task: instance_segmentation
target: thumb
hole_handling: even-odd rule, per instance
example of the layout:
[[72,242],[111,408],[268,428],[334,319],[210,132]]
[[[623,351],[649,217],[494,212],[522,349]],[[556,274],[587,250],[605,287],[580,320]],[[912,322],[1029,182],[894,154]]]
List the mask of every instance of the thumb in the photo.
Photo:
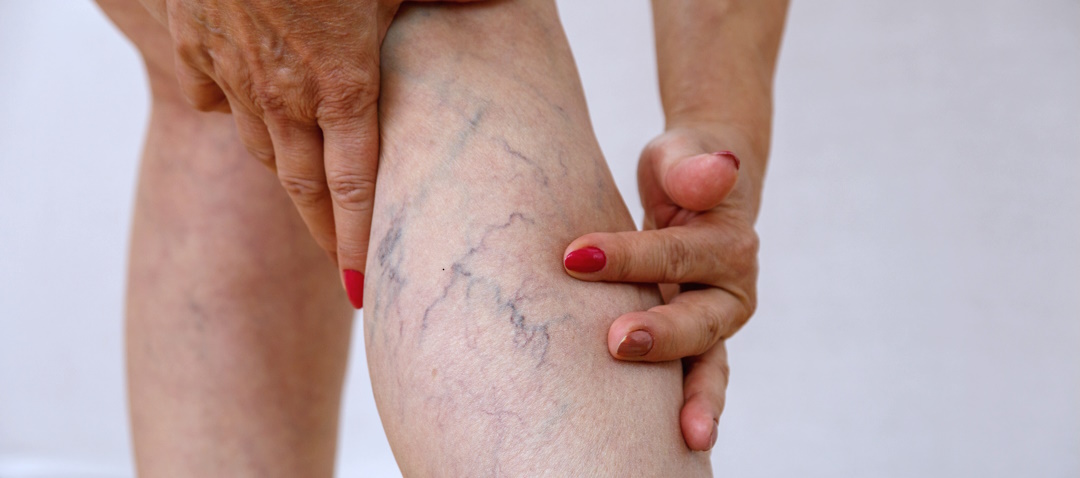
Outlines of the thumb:
[[[736,183],[740,161],[732,151],[703,152],[699,145],[684,138],[664,138],[649,145],[643,153],[641,174],[643,182],[651,177],[655,187],[659,187],[668,198],[682,208],[694,211],[704,211],[717,206],[730,192]],[[643,193],[649,188],[642,184]]]

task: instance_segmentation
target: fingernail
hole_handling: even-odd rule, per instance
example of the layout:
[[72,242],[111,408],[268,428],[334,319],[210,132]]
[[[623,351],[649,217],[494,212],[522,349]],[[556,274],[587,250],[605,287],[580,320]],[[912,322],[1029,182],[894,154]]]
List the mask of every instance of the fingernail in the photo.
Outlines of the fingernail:
[[350,302],[355,309],[361,309],[363,304],[364,275],[356,270],[344,270],[343,274],[346,291]]
[[650,351],[653,344],[653,339],[651,334],[644,330],[637,330],[631,332],[624,337],[620,343],[617,351],[620,356],[629,357],[640,357],[645,355]]
[[724,157],[728,158],[734,162],[734,165],[737,171],[740,168],[741,162],[737,156],[733,152],[724,150],[726,151],[720,151],[712,153],[714,155],[720,157]]
[[712,429],[712,433],[711,435],[709,448],[712,449],[715,445],[716,442],[718,438],[718,427],[716,423],[714,423],[714,427]]
[[604,268],[606,264],[606,256],[602,250],[598,248],[590,246],[572,251],[565,257],[564,262],[565,267],[572,271],[583,273],[589,273],[598,271]]

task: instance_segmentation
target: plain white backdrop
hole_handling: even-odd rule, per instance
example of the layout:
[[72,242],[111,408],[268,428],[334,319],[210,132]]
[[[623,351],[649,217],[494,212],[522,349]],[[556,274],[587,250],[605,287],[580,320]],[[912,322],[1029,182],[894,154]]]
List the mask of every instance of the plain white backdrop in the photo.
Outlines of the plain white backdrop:
[[[1080,477],[1080,2],[1073,0],[1010,1],[992,0],[877,2],[818,0],[793,4],[778,73],[774,147],[759,230],[762,239],[759,313],[729,344],[733,375],[713,462],[718,477]],[[136,167],[148,105],[143,73],[134,50],[87,0],[0,1],[0,477],[120,477],[132,475],[123,389],[121,342],[123,274]],[[640,148],[661,129],[648,1],[566,0],[558,2],[583,78],[597,134],[625,197],[640,220],[633,172]],[[341,477],[398,475],[375,411],[359,332],[348,376],[339,468]]]

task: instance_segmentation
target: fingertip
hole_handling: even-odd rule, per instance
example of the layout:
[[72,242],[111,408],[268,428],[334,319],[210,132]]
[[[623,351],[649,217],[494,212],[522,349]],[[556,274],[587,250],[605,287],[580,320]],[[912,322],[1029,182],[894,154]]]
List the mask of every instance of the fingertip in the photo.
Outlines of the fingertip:
[[648,356],[655,346],[655,337],[648,325],[646,316],[649,312],[631,312],[618,317],[609,328],[608,339],[607,337],[609,352],[613,358],[630,361],[651,361]]
[[634,330],[628,333],[620,340],[616,351],[619,357],[630,358],[643,358],[649,354],[653,347],[653,335],[647,330],[642,329],[638,330]]
[[568,274],[582,280],[599,280],[602,278],[597,273],[603,270],[608,266],[609,258],[603,235],[598,233],[592,233],[580,237],[571,242],[564,251],[563,258],[563,265]]
[[363,304],[364,278],[364,274],[356,270],[350,269],[342,270],[343,281],[349,301],[354,308],[358,310],[362,308]]
[[606,266],[607,260],[605,252],[599,248],[592,245],[570,251],[564,258],[564,267],[569,271],[585,274],[589,274],[601,271]]
[[680,415],[680,423],[685,441],[689,449],[696,451],[708,451],[713,447],[717,438],[718,417],[707,411],[699,400],[694,397],[685,404]]
[[700,211],[711,209],[719,204],[729,194],[737,179],[740,161],[731,151],[721,151],[714,153],[701,154],[678,161],[665,176],[664,186],[669,196],[677,204],[689,210]]

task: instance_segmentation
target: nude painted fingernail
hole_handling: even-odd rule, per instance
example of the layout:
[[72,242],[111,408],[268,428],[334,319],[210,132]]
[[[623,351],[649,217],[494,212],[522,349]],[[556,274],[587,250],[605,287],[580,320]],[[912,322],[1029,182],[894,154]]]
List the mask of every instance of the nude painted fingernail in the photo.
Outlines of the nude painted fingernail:
[[355,309],[361,309],[363,304],[364,275],[356,270],[344,270],[343,275],[346,291],[350,302]]
[[713,427],[711,435],[709,448],[712,449],[715,445],[716,442],[718,438],[718,427],[716,423],[715,422]]
[[724,150],[726,151],[720,151],[712,153],[714,155],[720,157],[724,157],[728,158],[733,161],[736,170],[740,169],[741,163],[740,159],[732,152]]
[[567,269],[575,272],[584,273],[596,272],[604,268],[606,264],[606,255],[602,250],[596,247],[591,246],[579,249],[570,252],[564,259],[564,264]]
[[620,343],[617,351],[620,356],[629,357],[640,357],[645,355],[651,350],[653,343],[653,338],[651,334],[644,330],[637,330],[631,332],[624,337]]

